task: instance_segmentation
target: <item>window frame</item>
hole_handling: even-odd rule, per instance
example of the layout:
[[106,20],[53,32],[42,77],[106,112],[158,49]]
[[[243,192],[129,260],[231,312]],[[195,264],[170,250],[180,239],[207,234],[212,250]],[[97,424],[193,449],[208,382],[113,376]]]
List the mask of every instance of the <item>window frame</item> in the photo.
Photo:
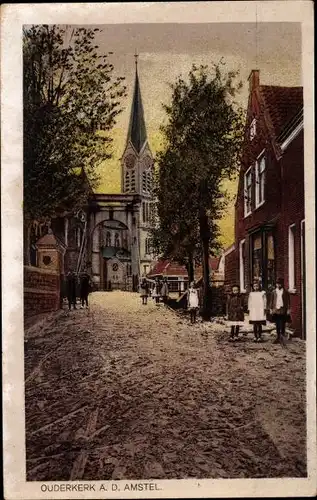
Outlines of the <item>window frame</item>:
[[[251,165],[244,174],[244,191],[243,189],[244,198],[243,196],[244,202],[244,216],[245,218],[249,216],[252,212],[252,186],[253,182],[252,175],[252,165]],[[247,189],[250,188],[250,210],[248,211],[247,212],[248,204],[247,192],[248,193]],[[250,177],[250,185],[247,185],[247,179],[249,175]]]
[[[255,166],[255,209],[261,207],[265,202],[265,191],[266,169],[266,158],[264,149],[257,158]],[[262,171],[260,168],[264,161],[264,167]],[[263,197],[260,202],[260,193]],[[263,179],[263,185],[262,184]]]

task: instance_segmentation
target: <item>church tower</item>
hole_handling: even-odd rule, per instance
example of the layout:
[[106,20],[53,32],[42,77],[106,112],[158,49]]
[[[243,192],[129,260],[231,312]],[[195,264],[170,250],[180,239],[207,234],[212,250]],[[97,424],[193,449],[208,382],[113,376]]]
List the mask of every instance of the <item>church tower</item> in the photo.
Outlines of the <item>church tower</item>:
[[149,233],[152,211],[152,193],[154,169],[153,157],[148,142],[139,80],[138,71],[138,56],[135,54],[135,76],[134,89],[127,137],[125,149],[121,161],[122,193],[138,194],[141,202],[138,216],[138,220],[140,267],[140,274],[145,275],[150,271],[150,267],[152,260]]

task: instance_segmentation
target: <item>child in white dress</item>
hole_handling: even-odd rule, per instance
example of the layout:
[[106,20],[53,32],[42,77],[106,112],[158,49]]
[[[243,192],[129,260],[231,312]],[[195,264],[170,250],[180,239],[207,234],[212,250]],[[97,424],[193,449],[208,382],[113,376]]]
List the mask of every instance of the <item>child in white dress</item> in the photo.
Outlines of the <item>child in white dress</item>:
[[253,291],[249,295],[248,303],[249,317],[249,323],[253,324],[254,338],[255,342],[261,342],[262,338],[262,325],[266,325],[266,310],[267,306],[266,293],[260,289],[260,286],[258,282],[253,283]]
[[188,290],[187,295],[187,305],[190,312],[191,322],[192,324],[196,322],[197,310],[198,312],[199,304],[199,297],[197,288],[194,287],[194,282],[192,282]]

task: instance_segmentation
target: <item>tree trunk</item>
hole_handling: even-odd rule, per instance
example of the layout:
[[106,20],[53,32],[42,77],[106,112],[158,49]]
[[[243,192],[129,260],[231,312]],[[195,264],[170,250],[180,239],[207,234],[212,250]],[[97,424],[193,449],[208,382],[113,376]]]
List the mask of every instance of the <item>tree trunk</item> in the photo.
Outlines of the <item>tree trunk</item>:
[[191,258],[190,256],[186,266],[187,271],[188,275],[188,283],[192,283],[190,282],[194,281],[194,264],[192,256]]
[[206,183],[202,181],[201,186],[201,201],[199,219],[200,235],[202,247],[202,258],[203,282],[202,313],[201,311],[202,319],[206,321],[210,320],[211,316],[211,291],[210,284],[209,261],[209,248],[210,232],[207,213],[206,209],[203,202],[206,188]]

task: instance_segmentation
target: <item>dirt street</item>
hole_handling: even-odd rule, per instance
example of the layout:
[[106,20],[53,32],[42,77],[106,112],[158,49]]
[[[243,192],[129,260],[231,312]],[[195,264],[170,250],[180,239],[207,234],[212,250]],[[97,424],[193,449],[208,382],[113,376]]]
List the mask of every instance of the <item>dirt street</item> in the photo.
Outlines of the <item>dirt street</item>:
[[97,292],[90,297],[90,309],[56,313],[26,330],[25,365],[27,480],[75,480],[181,478],[205,478],[298,477],[306,475],[305,418],[305,343],[295,339],[284,347],[271,344],[275,336],[265,332],[263,344],[254,343],[251,333],[232,345],[228,340],[228,329],[216,322],[191,326],[186,318],[181,318],[161,303],[158,307],[151,301],[144,307],[138,295],[121,292]]

